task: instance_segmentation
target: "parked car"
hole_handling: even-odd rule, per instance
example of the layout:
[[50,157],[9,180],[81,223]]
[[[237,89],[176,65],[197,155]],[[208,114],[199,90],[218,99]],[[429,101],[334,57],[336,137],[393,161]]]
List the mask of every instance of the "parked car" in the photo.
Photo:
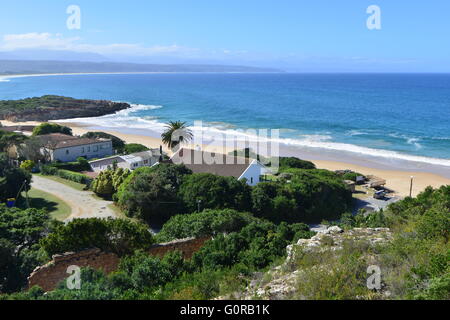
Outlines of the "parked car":
[[376,191],[373,196],[376,199],[384,199],[386,197],[387,193],[383,190],[378,190],[380,191]]

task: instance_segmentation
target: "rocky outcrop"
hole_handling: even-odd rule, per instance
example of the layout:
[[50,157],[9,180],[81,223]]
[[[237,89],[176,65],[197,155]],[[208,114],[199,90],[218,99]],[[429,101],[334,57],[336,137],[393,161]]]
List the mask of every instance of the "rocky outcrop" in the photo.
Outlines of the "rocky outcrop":
[[[255,273],[246,289],[242,292],[236,292],[229,296],[217,298],[220,299],[239,299],[243,300],[254,299],[259,299],[282,300],[289,299],[295,296],[296,290],[300,284],[299,279],[305,275],[305,270],[296,266],[295,259],[297,252],[301,251],[320,255],[325,253],[326,251],[330,252],[342,250],[344,245],[345,241],[353,241],[362,242],[369,246],[374,246],[389,242],[392,238],[392,234],[388,228],[356,228],[345,231],[335,225],[318,233],[310,239],[301,239],[295,244],[287,246],[287,257],[284,263],[272,269],[265,273]],[[313,267],[322,272],[328,272],[327,265],[316,265]]]
[[55,96],[44,96],[39,98],[32,98],[20,100],[8,101],[0,101],[0,120],[19,121],[42,121],[77,118],[88,117],[96,117],[114,113],[132,107],[127,103],[115,102],[103,100],[91,100],[77,99]]

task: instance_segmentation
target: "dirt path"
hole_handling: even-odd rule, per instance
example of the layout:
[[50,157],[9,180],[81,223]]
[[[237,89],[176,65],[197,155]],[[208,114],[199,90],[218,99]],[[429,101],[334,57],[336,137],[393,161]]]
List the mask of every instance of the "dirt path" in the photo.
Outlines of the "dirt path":
[[80,191],[58,182],[35,175],[33,174],[32,187],[52,194],[58,197],[64,201],[70,206],[72,211],[70,216],[65,221],[71,220],[75,218],[85,218],[96,217],[100,218],[111,217],[116,217],[115,212],[108,207],[113,202],[104,200],[97,199],[93,197],[93,192],[89,191]]

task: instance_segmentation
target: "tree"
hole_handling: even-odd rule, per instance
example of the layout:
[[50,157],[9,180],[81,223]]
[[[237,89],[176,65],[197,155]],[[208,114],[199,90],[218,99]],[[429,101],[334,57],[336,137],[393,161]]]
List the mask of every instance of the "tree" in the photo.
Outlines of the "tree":
[[9,151],[11,147],[18,146],[25,142],[28,138],[24,135],[13,132],[7,132],[0,130],[0,152],[7,152]]
[[191,130],[186,126],[186,122],[176,121],[169,121],[166,125],[166,129],[161,135],[163,143],[167,145],[170,149],[174,150],[178,146],[181,144],[186,143],[192,140],[193,134]]
[[157,235],[158,241],[163,242],[172,241],[170,240],[192,237],[212,236],[218,234],[235,232],[239,231],[245,226],[254,221],[260,221],[249,213],[241,212],[232,209],[212,210],[208,209],[199,213],[185,214],[179,214],[172,217],[164,224],[161,230]]
[[36,163],[50,161],[50,153],[44,148],[42,148],[42,141],[37,137],[31,137],[24,142],[26,143],[21,144],[18,148],[18,153],[20,158],[31,160]]
[[88,218],[86,219],[75,219],[65,225],[58,226],[55,231],[48,235],[47,237],[40,240],[40,244],[49,256],[58,253],[62,253],[68,251],[79,251],[84,249],[96,247],[105,251],[114,252],[120,256],[131,253],[139,249],[148,249],[153,243],[153,236],[145,225],[127,220],[121,219],[110,219]]
[[93,181],[91,186],[92,190],[93,191],[97,194],[104,196],[110,196],[114,193],[114,189],[112,175],[113,177],[113,171],[111,170],[105,170],[100,172],[98,176]]
[[0,201],[4,201],[9,198],[16,198],[20,190],[29,190],[30,186],[31,178],[31,174],[23,169],[14,167],[6,156],[5,154],[0,154]]
[[71,128],[54,123],[42,123],[34,128],[33,131],[33,136],[43,135],[47,134],[56,133],[60,133],[68,135],[72,135],[72,130]]

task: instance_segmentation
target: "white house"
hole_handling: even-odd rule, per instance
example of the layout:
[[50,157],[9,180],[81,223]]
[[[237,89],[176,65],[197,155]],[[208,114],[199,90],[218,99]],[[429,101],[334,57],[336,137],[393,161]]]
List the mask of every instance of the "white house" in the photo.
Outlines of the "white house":
[[151,150],[131,154],[127,155],[118,155],[106,158],[90,161],[89,163],[93,171],[100,172],[109,168],[113,167],[114,163],[116,163],[117,167],[124,168],[132,170],[145,166],[151,166],[158,162],[160,158],[160,149],[149,149]]
[[109,139],[98,139],[84,138],[57,133],[38,136],[42,143],[41,151],[44,155],[48,156],[50,161],[58,161],[67,162],[76,161],[78,157],[83,157],[87,159],[98,158],[109,156],[113,154],[112,141]]
[[181,148],[171,157],[170,161],[175,164],[183,164],[195,173],[209,173],[224,176],[232,176],[239,180],[244,179],[244,177],[249,185],[253,186],[260,182],[262,175],[266,174],[267,169],[255,159],[252,159],[221,154],[201,151],[184,148]]

